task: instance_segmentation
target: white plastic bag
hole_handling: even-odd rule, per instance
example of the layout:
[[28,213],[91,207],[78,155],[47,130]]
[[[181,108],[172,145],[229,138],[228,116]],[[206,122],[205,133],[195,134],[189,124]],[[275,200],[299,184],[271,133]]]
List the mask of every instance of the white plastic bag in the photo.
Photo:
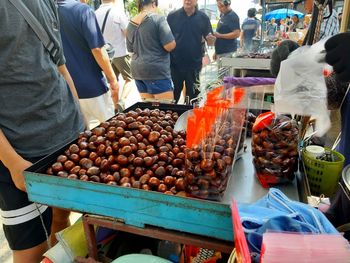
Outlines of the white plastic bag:
[[324,63],[320,63],[321,57],[325,55],[321,53],[324,49],[325,39],[311,46],[304,46],[294,51],[286,60],[281,63],[280,70],[276,80],[274,92],[275,106],[274,112],[296,114],[306,116],[311,116],[316,119],[316,128],[318,137],[324,135],[330,127],[330,122],[329,113],[327,109],[327,90],[324,76],[323,75]]

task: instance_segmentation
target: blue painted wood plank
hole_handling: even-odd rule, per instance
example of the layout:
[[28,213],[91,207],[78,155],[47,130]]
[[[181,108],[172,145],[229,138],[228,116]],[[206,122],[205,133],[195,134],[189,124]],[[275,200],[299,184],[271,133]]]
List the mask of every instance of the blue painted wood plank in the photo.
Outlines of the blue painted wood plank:
[[101,184],[68,179],[25,171],[27,190],[30,200],[48,205],[89,213],[112,217],[117,219],[121,219],[127,224],[139,227],[146,225],[151,225],[184,232],[212,237],[229,241],[233,241],[232,223],[229,205],[210,201],[168,195],[160,193],[116,186],[112,186]]

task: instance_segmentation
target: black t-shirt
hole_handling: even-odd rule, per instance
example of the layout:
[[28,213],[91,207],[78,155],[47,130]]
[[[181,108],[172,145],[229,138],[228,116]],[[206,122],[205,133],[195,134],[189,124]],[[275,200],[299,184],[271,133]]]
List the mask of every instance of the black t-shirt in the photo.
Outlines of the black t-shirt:
[[[239,17],[237,15],[232,9],[231,11],[221,16],[221,17],[218,23],[217,29],[216,31],[221,34],[226,34],[240,29]],[[236,51],[237,49],[237,40],[235,39],[225,39],[217,38],[215,44],[215,48],[216,54],[222,54]]]
[[175,50],[171,54],[171,66],[181,69],[186,70],[200,69],[202,65],[202,38],[207,36],[208,34],[212,32],[212,29],[209,18],[204,12],[197,10],[192,16],[187,16],[183,8],[181,8],[169,14],[167,19],[170,27],[175,38],[176,44]]

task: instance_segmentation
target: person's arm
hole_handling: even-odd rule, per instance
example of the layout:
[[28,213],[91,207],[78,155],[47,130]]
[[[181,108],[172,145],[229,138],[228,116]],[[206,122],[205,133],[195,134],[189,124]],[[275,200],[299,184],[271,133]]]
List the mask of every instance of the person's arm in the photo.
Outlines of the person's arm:
[[131,25],[127,27],[126,32],[126,42],[127,50],[129,53],[133,53],[134,52],[133,49],[132,37],[132,33],[130,33],[131,28],[132,30],[132,25],[130,24]]
[[110,85],[110,89],[112,97],[112,98],[115,108],[117,108],[117,106],[119,99],[118,92],[119,94],[119,87],[116,76],[110,63],[108,55],[104,47],[100,47],[102,48],[95,48],[91,50],[94,57],[96,61],[106,76],[107,79]]
[[170,52],[175,49],[176,45],[176,44],[175,40],[172,41],[163,46],[164,49],[168,52]]
[[205,23],[203,23],[203,29],[202,36],[206,42],[208,46],[214,46],[216,38],[214,35],[214,34],[210,20],[208,16],[205,16]]
[[261,24],[259,23],[257,23],[257,30],[255,35],[256,37],[260,37],[261,35]]
[[108,81],[110,85],[110,89],[114,106],[117,107],[118,101],[118,96],[119,88],[117,80],[109,60],[108,54],[103,46],[105,45],[104,39],[96,18],[96,16],[93,10],[87,6],[85,10],[84,16],[82,17],[81,26],[81,30],[82,34],[88,45],[97,63],[105,74]]
[[341,33],[334,36],[327,40],[325,44],[326,55],[325,59],[328,64],[332,66],[334,71],[339,79],[344,82],[350,81],[350,33],[349,32],[345,33]]
[[229,33],[223,34],[216,32],[215,31],[214,35],[216,38],[225,39],[235,39],[239,37],[240,35],[240,31],[241,33],[240,29],[237,29]]
[[58,66],[58,69],[61,75],[63,76],[67,83],[74,97],[78,100],[80,100],[79,99],[74,83],[68,70],[65,64]]
[[170,52],[175,49],[176,45],[175,39],[173,35],[169,25],[165,17],[161,17],[159,20],[158,28],[159,38],[162,45],[164,49],[168,52]]
[[14,183],[17,188],[23,191],[26,191],[24,178],[23,173],[23,171],[32,165],[32,163],[22,158],[14,149],[10,144],[6,137],[0,128],[0,143],[1,147],[0,156],[0,160],[4,165],[10,172],[12,179]]
[[127,38],[127,30],[125,29],[121,29],[121,31],[125,38],[126,36]]
[[244,38],[243,30],[242,32],[241,30],[240,37],[240,47],[243,48]]

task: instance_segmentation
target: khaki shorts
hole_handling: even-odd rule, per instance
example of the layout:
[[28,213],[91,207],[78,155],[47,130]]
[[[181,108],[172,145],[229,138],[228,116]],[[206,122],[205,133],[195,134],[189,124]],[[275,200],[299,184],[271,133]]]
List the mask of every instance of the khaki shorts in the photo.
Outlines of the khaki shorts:
[[132,78],[131,74],[130,61],[130,57],[131,56],[127,55],[126,56],[114,58],[112,60],[112,65],[114,72],[117,77],[121,74],[124,80],[131,80]]

